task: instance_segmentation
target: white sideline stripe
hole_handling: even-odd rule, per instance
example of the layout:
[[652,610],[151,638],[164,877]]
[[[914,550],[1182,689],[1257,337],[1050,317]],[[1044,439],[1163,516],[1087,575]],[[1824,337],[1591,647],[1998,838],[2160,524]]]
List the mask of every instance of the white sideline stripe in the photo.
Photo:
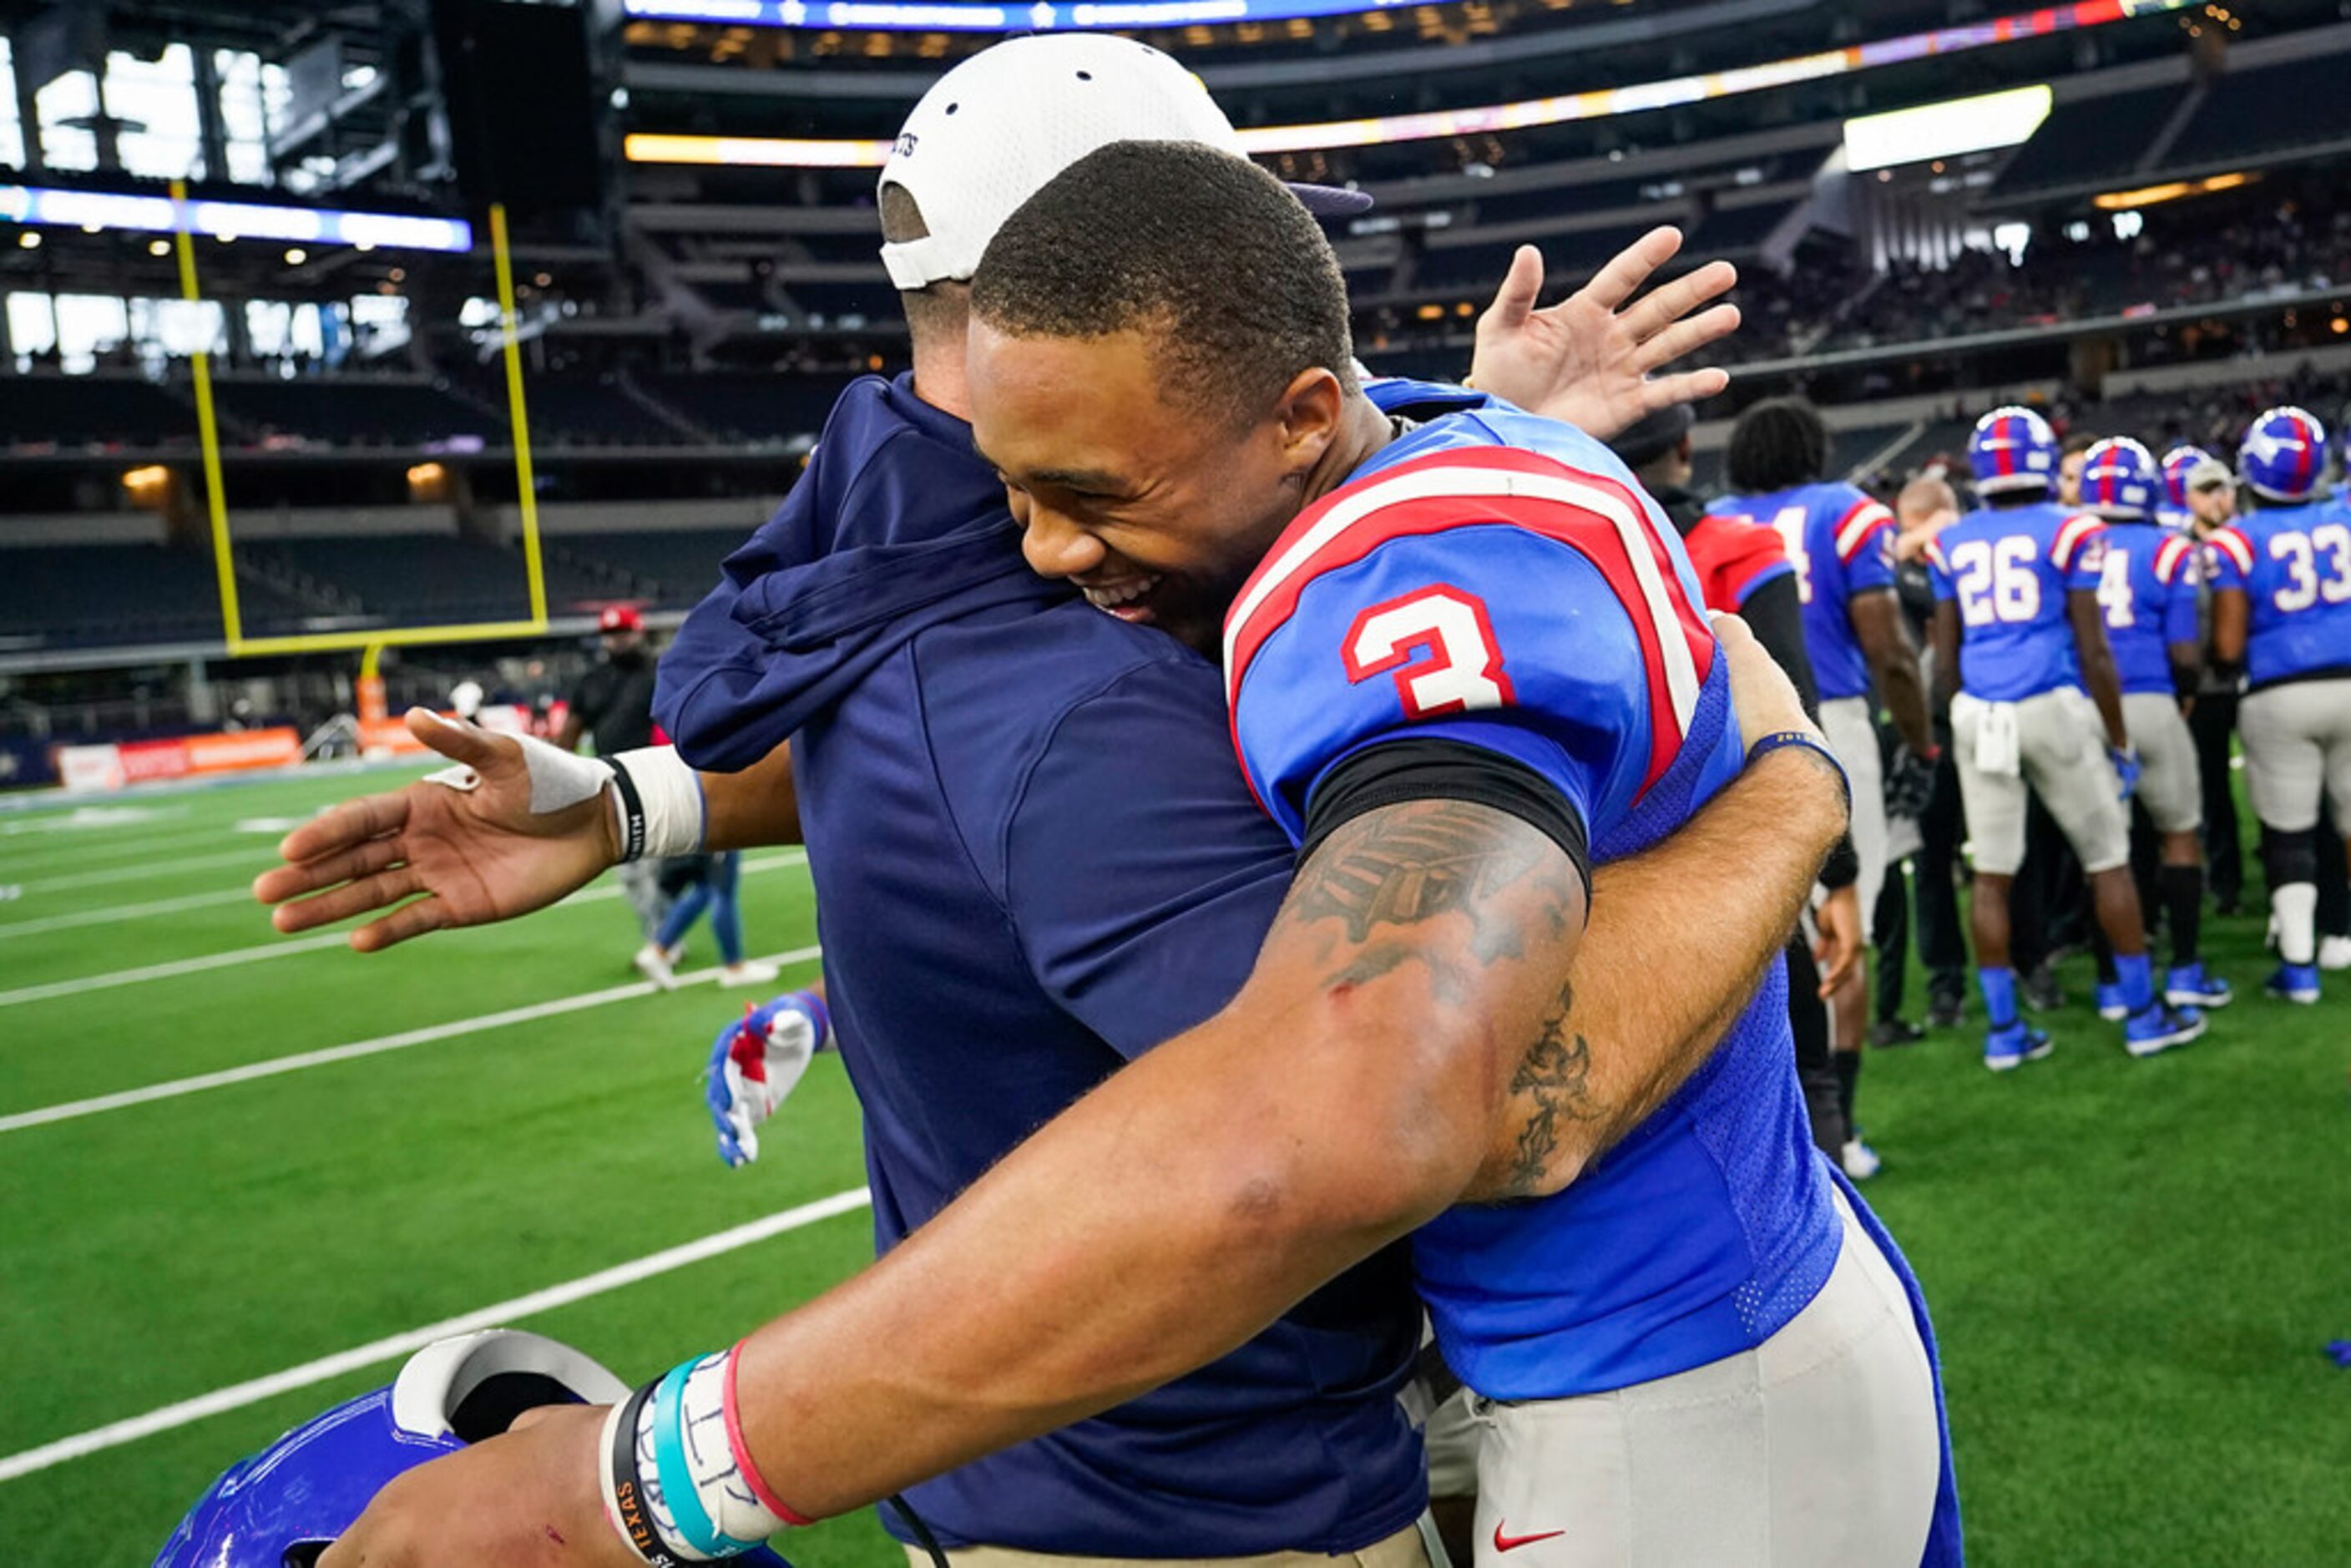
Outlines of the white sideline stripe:
[[0,1481],[19,1478],[413,1353],[441,1339],[507,1324],[681,1269],[871,1205],[870,1189],[859,1186],[569,1281],[169,1406],[0,1458]]
[[345,944],[345,933],[329,932],[309,936],[68,980],[46,983],[0,992],[0,1009],[34,1002],[291,956]]
[[0,924],[0,940],[58,930],[109,924],[227,904],[253,902],[251,894],[244,889],[232,889],[136,904],[107,907]]
[[[5,854],[0,864],[10,876],[57,865],[153,853],[165,848],[181,849],[208,840],[217,841],[225,835],[219,829],[191,829],[183,826],[172,833],[143,839],[109,838],[100,841],[55,841],[0,846],[0,853]],[[255,840],[263,844],[275,841]]]
[[[0,1116],[0,1134],[262,1079],[582,1010],[657,993],[660,988],[649,981],[640,981],[334,1047],[315,1050],[168,1082]],[[821,956],[821,947],[813,946],[766,956],[755,961],[784,966],[795,965]],[[715,980],[720,971],[715,967],[676,976],[680,987]]]
[[248,864],[256,872],[277,862],[269,846],[257,842],[238,850],[53,877],[26,879],[21,885],[26,894],[58,891],[171,875],[181,872],[212,868],[235,863]]
[[82,807],[59,810],[17,821],[0,823],[0,838],[55,831],[95,832],[120,827],[152,827],[162,819],[187,815],[187,806],[160,810],[132,807],[112,808]]
[[[309,952],[345,944],[347,932],[326,933],[154,965],[0,991],[0,1008],[75,995]],[[805,851],[795,850],[742,864],[742,876],[806,862]],[[582,890],[561,901],[560,907],[621,897],[624,891],[617,883]]]

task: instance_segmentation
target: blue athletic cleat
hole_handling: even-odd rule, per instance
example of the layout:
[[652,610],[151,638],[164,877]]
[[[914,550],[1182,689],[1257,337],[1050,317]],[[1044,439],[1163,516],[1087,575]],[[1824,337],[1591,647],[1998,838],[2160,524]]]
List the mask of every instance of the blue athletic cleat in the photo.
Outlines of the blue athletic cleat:
[[2165,1001],[2174,1007],[2196,1008],[2208,1010],[2227,1006],[2233,998],[2233,991],[2226,979],[2208,975],[2201,961],[2195,964],[2173,968],[2167,975],[2163,993]]
[[2122,1021],[2129,1016],[2129,1008],[2126,993],[2120,982],[2099,981],[2095,987],[2095,1005],[2100,1019],[2111,1021]]
[[2301,1005],[2314,1005],[2320,998],[2319,971],[2314,964],[2297,965],[2282,963],[2265,983],[2264,989],[2272,996]]
[[2206,1030],[2207,1021],[2201,1013],[2193,1009],[2177,1008],[2158,1001],[2126,1020],[2124,1032],[2126,1051],[2135,1057],[2147,1057],[2196,1040]]
[[2053,1041],[2045,1031],[2028,1027],[2020,1019],[1992,1030],[1988,1033],[1984,1052],[1984,1066],[1994,1071],[2011,1071],[2026,1061],[2043,1060],[2053,1051]]

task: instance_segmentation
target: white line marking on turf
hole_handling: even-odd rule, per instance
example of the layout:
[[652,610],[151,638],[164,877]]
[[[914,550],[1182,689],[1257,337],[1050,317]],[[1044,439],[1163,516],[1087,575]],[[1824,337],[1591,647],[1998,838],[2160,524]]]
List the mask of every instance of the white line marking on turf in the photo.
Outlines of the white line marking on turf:
[[19,1478],[413,1353],[441,1339],[507,1324],[681,1269],[871,1205],[870,1190],[859,1186],[564,1283],[419,1328],[11,1455],[0,1459],[0,1481]]
[[45,983],[0,992],[0,1009],[34,1002],[291,956],[343,945],[347,936],[341,932],[328,932],[315,936],[92,976],[78,979]]
[[52,931],[113,923],[235,903],[252,903],[252,894],[246,889],[232,889],[143,903],[112,906],[0,924],[0,941]]
[[[0,991],[1,1008],[232,967],[344,945],[347,932],[327,933],[149,966]],[[805,864],[805,851],[796,850],[743,863],[740,873],[746,876],[781,867]],[[562,901],[562,907],[621,897],[624,891],[617,883],[587,888]]]
[[18,821],[0,823],[0,837],[57,831],[84,831],[148,823],[161,817],[186,815],[187,806],[164,809],[136,807],[84,807]]
[[214,868],[235,863],[247,864],[257,872],[272,863],[276,858],[266,846],[257,843],[240,850],[52,877],[26,879],[22,884],[26,894],[62,891],[77,888],[167,876],[182,872]]
[[[660,988],[649,981],[640,981],[334,1047],[315,1050],[138,1088],[0,1116],[0,1134],[51,1124],[445,1040],[583,1010],[611,1003],[657,994]],[[756,961],[789,967],[821,956],[821,947],[813,946],[766,956]],[[676,976],[680,987],[716,980],[719,971],[716,967]]]

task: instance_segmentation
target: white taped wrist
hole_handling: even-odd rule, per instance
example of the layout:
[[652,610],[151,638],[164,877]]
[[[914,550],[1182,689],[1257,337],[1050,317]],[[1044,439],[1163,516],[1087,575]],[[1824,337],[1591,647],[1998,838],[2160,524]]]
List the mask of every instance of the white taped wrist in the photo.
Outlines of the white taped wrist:
[[705,807],[699,777],[671,746],[626,750],[603,760],[609,781],[607,795],[612,808],[622,862],[695,854],[702,850],[705,829]]

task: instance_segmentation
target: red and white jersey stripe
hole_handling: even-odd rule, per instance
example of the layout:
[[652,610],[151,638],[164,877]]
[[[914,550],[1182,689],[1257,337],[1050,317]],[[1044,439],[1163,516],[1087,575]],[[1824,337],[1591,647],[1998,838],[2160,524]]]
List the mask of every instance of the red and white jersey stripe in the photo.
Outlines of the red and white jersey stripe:
[[1835,532],[1836,550],[1841,560],[1849,564],[1856,558],[1880,528],[1894,526],[1894,515],[1882,504],[1871,498],[1855,505],[1838,522]]
[[2229,558],[2241,574],[2250,577],[2255,570],[2255,555],[2251,542],[2242,532],[2231,526],[2215,530],[2210,535],[2207,541],[2212,548]]
[[1226,621],[1225,661],[1228,700],[1237,700],[1254,655],[1296,612],[1301,594],[1314,580],[1363,559],[1387,540],[1483,525],[1510,525],[1569,545],[1597,567],[1627,612],[1640,638],[1651,691],[1652,779],[1669,766],[1686,737],[1714,652],[1711,627],[1683,579],[1665,526],[1638,495],[1615,479],[1575,469],[1550,456],[1510,447],[1447,449],[1396,465],[1336,490],[1294,520],[1239,594]]
[[2179,580],[2183,564],[2192,561],[2195,552],[2195,544],[2191,539],[2179,535],[2166,539],[2158,549],[2154,560],[2153,569],[2158,580],[2168,586],[2174,585]]
[[2093,515],[2082,514],[2068,518],[2059,527],[2052,549],[2053,562],[2061,571],[2073,570],[2074,555],[2089,541],[2102,532],[2107,526],[2104,520]]

